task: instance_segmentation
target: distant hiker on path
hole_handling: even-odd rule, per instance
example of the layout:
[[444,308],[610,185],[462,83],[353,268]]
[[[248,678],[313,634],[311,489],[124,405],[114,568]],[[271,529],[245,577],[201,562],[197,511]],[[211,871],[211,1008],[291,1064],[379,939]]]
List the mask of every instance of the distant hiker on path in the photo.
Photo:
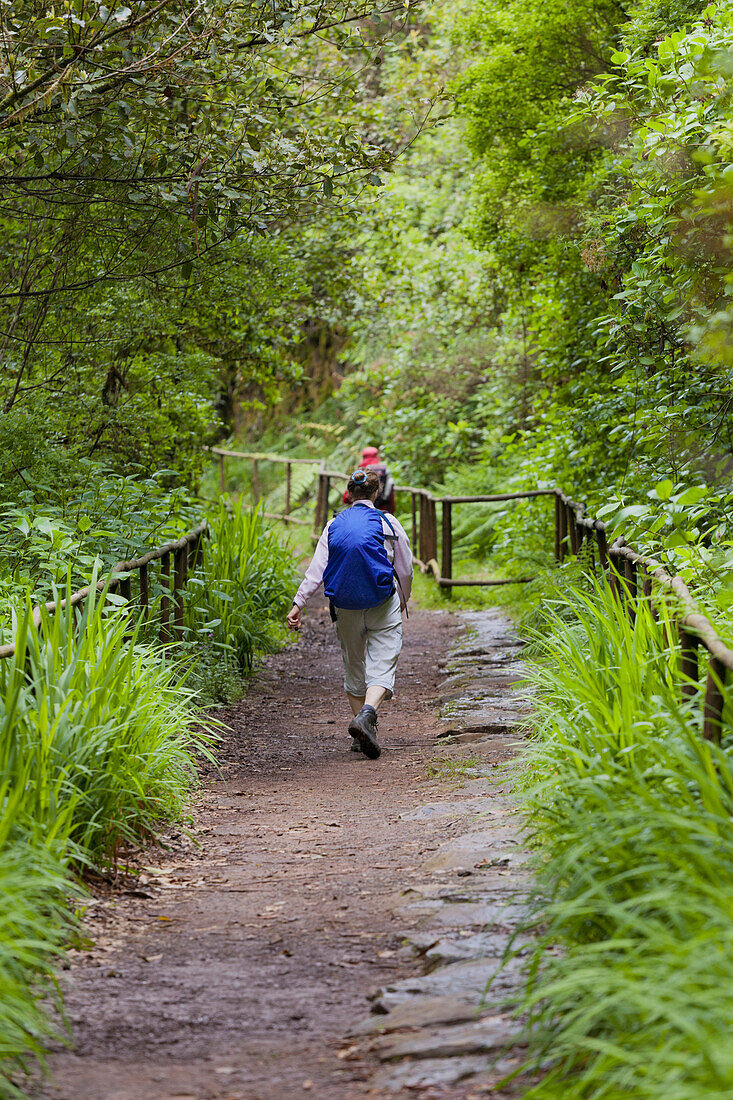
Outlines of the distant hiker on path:
[[[359,465],[359,469],[373,469],[379,477],[379,490],[375,505],[377,509],[391,514],[395,513],[395,504],[394,481],[385,464],[380,458],[378,448],[369,445],[362,451],[362,459]],[[350,504],[348,488],[343,495],[343,503]]]
[[399,521],[382,513],[374,506],[381,486],[376,470],[359,468],[350,476],[347,489],[352,504],[329,522],[321,535],[314,555],[296,595],[287,618],[288,628],[297,631],[301,625],[301,609],[323,584],[342,651],[345,675],[344,686],[354,715],[347,731],[353,737],[352,748],[372,759],[379,757],[381,751],[377,739],[377,707],[393,695],[396,667],[402,644],[402,612],[409,598],[412,582],[412,554],[408,538]]

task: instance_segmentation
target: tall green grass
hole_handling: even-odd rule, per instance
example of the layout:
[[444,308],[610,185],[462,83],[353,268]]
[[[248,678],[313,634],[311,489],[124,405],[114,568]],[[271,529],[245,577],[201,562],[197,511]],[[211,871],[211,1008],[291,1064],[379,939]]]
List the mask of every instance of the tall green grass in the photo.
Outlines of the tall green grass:
[[540,887],[536,901],[540,933],[529,973],[523,1008],[529,1013],[532,1056],[545,1070],[526,1098],[677,1100],[729,1099],[733,1092],[733,777],[729,734],[720,748],[702,740],[699,702],[681,701],[677,650],[668,647],[664,619],[658,624],[643,603],[632,625],[606,587],[592,585],[589,592],[576,591],[548,612],[550,631],[537,639],[538,663],[530,676],[539,690],[536,708],[536,738],[529,743],[523,775]]
[[114,864],[125,845],[151,837],[166,822],[182,818],[195,778],[197,756],[211,755],[212,731],[201,727],[191,706],[191,692],[180,684],[178,668],[161,652],[141,643],[138,628],[126,609],[109,609],[90,596],[82,613],[58,608],[54,615],[43,612],[40,632],[33,628],[30,597],[14,612],[15,655],[0,662],[0,1096],[24,1095],[18,1082],[32,1057],[42,1058],[45,1039],[58,1032],[59,997],[56,991],[55,966],[73,921],[66,898],[78,891],[76,875],[84,866]]
[[40,632],[31,627],[32,608],[29,599],[16,617],[16,653],[0,663],[0,775],[10,786],[25,786],[24,808],[30,820],[48,830],[69,810],[68,835],[83,859],[113,859],[122,843],[153,834],[158,823],[179,818],[196,777],[194,761],[199,754],[210,754],[211,735],[195,720],[190,691],[180,684],[176,666],[155,649],[140,642],[138,627],[124,608],[111,612],[97,605],[92,594],[81,616],[69,608],[49,615],[44,608]]
[[185,610],[185,624],[188,641],[196,647],[195,653],[208,667],[208,679],[217,695],[229,701],[221,689],[226,685],[226,675],[245,676],[252,670],[256,655],[273,651],[285,636],[283,621],[296,587],[294,560],[289,550],[278,543],[276,536],[266,524],[259,509],[249,512],[240,501],[229,503],[221,501],[211,521],[211,539],[205,546],[202,566],[190,581]]
[[56,852],[39,841],[13,839],[7,826],[15,820],[6,807],[0,826],[0,1095],[5,1098],[25,1096],[19,1081],[35,1059],[43,1061],[44,1045],[49,1039],[60,1037],[60,1027],[48,1009],[51,1004],[60,1013],[61,1002],[56,983],[55,970],[71,925],[71,915],[65,899],[72,891]]
[[182,651],[161,648],[154,640],[157,625],[137,622],[135,607],[114,607],[93,588],[82,610],[58,607],[53,615],[42,609],[40,631],[33,626],[31,597],[16,600],[12,615],[15,655],[0,662],[0,1096],[23,1096],[22,1077],[34,1058],[42,1060],[47,1037],[59,1034],[61,1001],[55,982],[55,968],[74,920],[66,900],[79,890],[79,874],[85,867],[114,865],[129,846],[153,837],[165,823],[183,819],[196,776],[197,759],[211,757],[215,731],[197,715],[201,702],[190,667],[192,653],[211,652],[217,667],[232,664],[240,674],[250,671],[257,654],[272,649],[280,637],[281,622],[294,587],[293,558],[264,526],[261,515],[222,506],[212,522],[212,540],[206,545],[203,567],[190,578],[186,602],[186,640]]

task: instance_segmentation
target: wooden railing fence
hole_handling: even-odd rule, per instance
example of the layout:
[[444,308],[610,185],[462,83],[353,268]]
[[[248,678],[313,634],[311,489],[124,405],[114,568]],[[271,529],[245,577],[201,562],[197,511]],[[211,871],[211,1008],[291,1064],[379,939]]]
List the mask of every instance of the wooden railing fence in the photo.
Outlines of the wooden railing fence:
[[[706,683],[702,699],[704,738],[720,741],[727,675],[733,670],[733,651],[724,644],[710,621],[700,611],[683,580],[654,559],[640,554],[619,537],[609,547],[605,523],[587,515],[584,505],[571,499],[558,488],[472,496],[434,495],[427,490],[405,485],[395,486],[396,495],[409,494],[411,540],[415,561],[448,595],[453,587],[528,583],[532,577],[481,579],[453,577],[453,508],[460,505],[503,502],[552,496],[554,500],[554,559],[561,564],[567,556],[583,557],[589,570],[601,570],[632,622],[641,599],[652,603],[655,595],[675,597],[671,612],[680,649],[681,693],[685,699],[698,694],[700,645],[709,655]],[[118,591],[123,598],[132,602],[132,574],[138,574],[138,604],[145,619],[151,606],[149,565],[160,560],[160,602],[159,629],[162,642],[179,641],[183,638],[185,593],[188,576],[201,563],[208,526],[205,520],[187,534],[137,558],[117,563],[109,575],[97,582],[96,590]],[[256,505],[259,501],[258,462],[265,461],[285,465],[286,488],[284,513],[264,514],[288,523],[307,523],[290,514],[292,506],[292,465],[304,463],[316,466],[318,478],[314,509],[314,537],[318,537],[328,519],[333,481],[346,482],[349,475],[326,467],[322,459],[298,459],[258,452],[240,452],[211,447],[210,452],[219,457],[221,486],[226,489],[225,461],[228,456],[253,461],[253,492]],[[92,590],[88,585],[65,599],[44,604],[48,612],[82,604]],[[12,656],[16,647],[12,644],[0,646],[0,659]],[[37,629],[41,626],[42,608],[35,608],[32,621]],[[440,539],[438,533],[438,504],[441,510]]]
[[[733,651],[724,644],[710,621],[702,614],[683,579],[670,574],[664,565],[651,557],[640,554],[621,536],[608,545],[606,524],[588,516],[584,505],[572,500],[559,490],[555,490],[555,559],[560,562],[568,555],[578,556],[584,552],[591,571],[601,570],[632,623],[641,600],[649,601],[656,617],[654,595],[675,597],[670,610],[677,632],[676,643],[680,648],[681,695],[687,699],[699,694],[699,647],[703,647],[709,655],[706,682],[702,696],[704,737],[719,743],[722,731],[727,673],[733,670]],[[653,591],[656,580],[658,592]]]
[[291,515],[292,505],[292,465],[309,465],[322,468],[326,465],[322,459],[313,459],[291,458],[263,452],[246,452],[229,450],[217,447],[209,447],[208,451],[218,457],[219,469],[220,491],[225,494],[227,484],[225,463],[227,458],[244,459],[252,462],[252,494],[255,506],[259,503],[261,498],[260,485],[260,463],[267,462],[285,465],[285,500],[283,513],[263,512],[264,517],[298,525],[308,526],[307,522]]
[[[96,583],[96,590],[118,592],[127,602],[132,602],[132,574],[138,573],[138,599],[143,617],[148,618],[151,603],[149,567],[153,561],[161,561],[160,579],[163,590],[160,605],[160,637],[163,642],[180,641],[183,635],[185,591],[189,572],[194,572],[203,559],[203,541],[208,532],[208,523],[204,520],[194,529],[177,540],[150,551],[138,558],[117,563],[109,574]],[[47,602],[44,606],[51,615],[59,608],[81,606],[93,590],[90,585],[76,591],[67,599]],[[0,645],[0,659],[14,656],[15,644]],[[41,628],[42,610],[38,606],[33,612],[33,623],[36,629]]]
[[[733,670],[733,651],[724,644],[708,619],[701,614],[682,578],[671,576],[662,564],[639,553],[618,537],[609,547],[605,523],[587,515],[584,505],[571,499],[558,488],[471,496],[435,495],[425,489],[396,484],[395,495],[409,494],[410,530],[414,559],[424,573],[431,575],[447,596],[453,587],[486,586],[529,583],[532,577],[471,579],[453,577],[453,518],[455,506],[549,497],[554,497],[554,558],[559,564],[569,556],[583,556],[588,569],[602,571],[632,621],[640,599],[652,601],[654,580],[662,594],[675,596],[676,604],[672,609],[680,649],[681,693],[685,699],[698,694],[699,650],[701,644],[709,655],[707,678],[702,697],[704,738],[720,741],[727,673]],[[212,447],[212,452],[220,456],[222,485],[224,481],[224,457],[249,458],[253,463],[253,494],[258,499],[257,463],[262,460],[286,464],[286,476],[290,485],[290,463],[307,462],[319,467],[315,497],[313,534],[316,539],[327,522],[331,503],[340,503],[341,487],[338,501],[332,501],[333,482],[345,483],[349,474],[326,468],[323,460],[295,459],[252,452],[234,452]],[[285,514],[272,517],[296,522],[289,514],[292,498],[287,490]],[[438,524],[438,506],[440,506],[440,536]]]

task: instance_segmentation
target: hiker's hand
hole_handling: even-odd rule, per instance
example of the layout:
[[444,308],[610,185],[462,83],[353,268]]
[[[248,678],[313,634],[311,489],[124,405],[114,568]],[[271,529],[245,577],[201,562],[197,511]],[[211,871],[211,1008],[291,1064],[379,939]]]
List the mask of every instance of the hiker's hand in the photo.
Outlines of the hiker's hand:
[[294,604],[287,616],[286,621],[288,628],[292,631],[300,631],[302,623],[301,620],[301,608]]
[[400,613],[404,612],[406,607],[406,603],[402,600],[400,600]]

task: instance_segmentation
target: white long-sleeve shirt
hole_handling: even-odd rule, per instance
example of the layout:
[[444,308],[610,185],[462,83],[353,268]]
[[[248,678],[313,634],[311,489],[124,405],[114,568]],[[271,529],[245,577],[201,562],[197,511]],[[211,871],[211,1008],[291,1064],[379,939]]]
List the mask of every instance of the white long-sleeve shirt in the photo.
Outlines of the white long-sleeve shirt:
[[[393,564],[399,583],[398,592],[406,602],[410,595],[412,584],[413,568],[412,555],[409,540],[402,526],[394,516],[390,516],[389,520],[397,537],[395,541],[385,538],[385,549],[391,562],[390,546],[394,546],[394,559]],[[328,534],[332,519],[324,529],[320,537],[313,557],[302,582],[294,598],[294,604],[302,608],[322,585],[324,572],[329,558]],[[365,506],[371,508],[376,508],[371,500],[355,501],[351,507]],[[393,535],[384,520],[383,525],[386,535]]]

